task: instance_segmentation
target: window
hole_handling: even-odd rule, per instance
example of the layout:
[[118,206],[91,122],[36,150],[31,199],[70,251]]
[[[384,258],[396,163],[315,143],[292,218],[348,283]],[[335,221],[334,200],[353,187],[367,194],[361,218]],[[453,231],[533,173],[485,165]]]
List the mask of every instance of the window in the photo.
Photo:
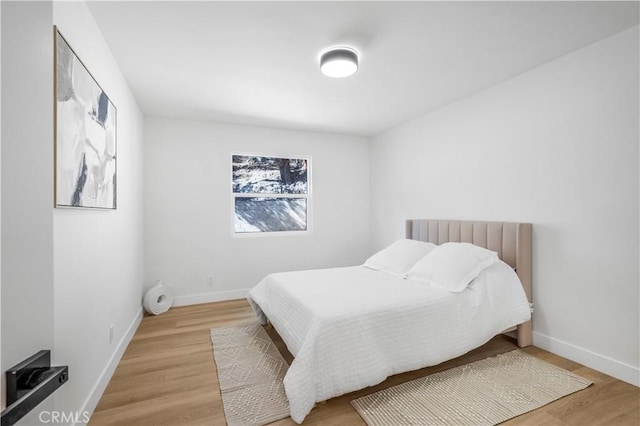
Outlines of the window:
[[286,157],[248,155],[234,155],[232,157],[232,186],[234,234],[247,234],[285,232],[304,232],[309,230],[310,202],[310,159],[303,157],[290,158]]

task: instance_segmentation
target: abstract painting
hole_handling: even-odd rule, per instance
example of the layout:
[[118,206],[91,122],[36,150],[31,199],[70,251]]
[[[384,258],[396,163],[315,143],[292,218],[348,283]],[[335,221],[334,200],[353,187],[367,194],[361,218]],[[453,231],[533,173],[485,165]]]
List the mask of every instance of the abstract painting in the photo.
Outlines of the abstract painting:
[[108,97],[56,28],[55,77],[55,156],[56,160],[55,191],[55,207],[67,207],[115,209],[117,200],[116,169],[116,109]]
[[308,230],[309,165],[310,159],[306,158],[289,158],[248,155],[232,155],[232,190],[234,198],[234,233],[287,232]]

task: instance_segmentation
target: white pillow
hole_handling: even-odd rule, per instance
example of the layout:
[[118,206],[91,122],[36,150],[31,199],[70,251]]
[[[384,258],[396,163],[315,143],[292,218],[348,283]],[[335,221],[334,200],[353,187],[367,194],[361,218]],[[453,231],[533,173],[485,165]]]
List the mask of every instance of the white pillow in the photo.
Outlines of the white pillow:
[[437,247],[435,244],[416,240],[404,239],[396,241],[386,248],[376,253],[365,261],[364,266],[371,269],[391,273],[400,277],[404,277],[407,272],[416,262],[428,254],[429,252]]
[[406,275],[407,279],[422,281],[441,288],[450,292],[462,292],[474,278],[483,270],[499,261],[497,253],[469,243],[456,243],[450,242],[438,246],[411,268]]

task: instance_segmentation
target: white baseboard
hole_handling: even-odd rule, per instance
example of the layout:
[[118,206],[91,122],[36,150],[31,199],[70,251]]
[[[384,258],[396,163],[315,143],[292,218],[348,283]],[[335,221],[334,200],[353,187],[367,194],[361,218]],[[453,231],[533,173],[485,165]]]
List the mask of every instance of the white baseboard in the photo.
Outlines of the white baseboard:
[[143,308],[141,306],[135,316],[126,332],[120,341],[108,363],[103,370],[88,396],[79,412],[87,412],[92,414],[96,407],[108,384],[126,349],[142,320],[143,316]]
[[540,348],[576,362],[636,386],[640,386],[640,370],[639,368],[593,352],[588,350],[534,331],[533,334],[533,344]]
[[245,289],[231,290],[219,292],[205,293],[192,295],[175,297],[172,306],[183,306],[222,301],[238,299],[244,299],[250,289]]

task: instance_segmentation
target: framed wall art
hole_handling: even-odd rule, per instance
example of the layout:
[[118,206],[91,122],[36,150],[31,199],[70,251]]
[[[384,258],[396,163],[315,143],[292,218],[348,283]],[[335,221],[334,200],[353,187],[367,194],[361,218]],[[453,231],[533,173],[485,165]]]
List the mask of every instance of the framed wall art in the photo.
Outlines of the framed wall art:
[[55,46],[54,62],[55,76],[54,82],[55,100],[54,104],[55,166],[55,207],[65,207],[115,209],[117,204],[116,130],[116,109],[112,102],[55,26],[54,28]]

